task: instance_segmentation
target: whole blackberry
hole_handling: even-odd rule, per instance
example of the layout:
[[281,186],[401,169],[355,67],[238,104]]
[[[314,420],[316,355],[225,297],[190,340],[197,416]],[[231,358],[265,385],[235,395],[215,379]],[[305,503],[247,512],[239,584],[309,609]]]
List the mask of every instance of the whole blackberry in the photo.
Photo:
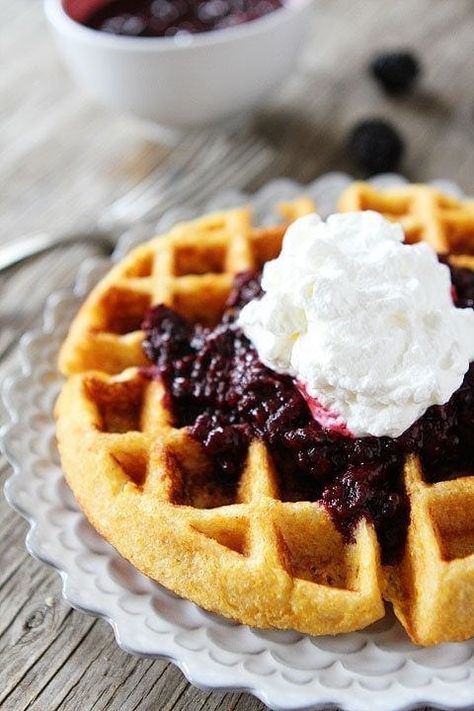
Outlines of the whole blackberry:
[[405,51],[390,52],[382,53],[374,57],[370,63],[370,70],[375,79],[378,81],[386,92],[392,94],[400,94],[408,92],[413,85],[420,72],[420,64],[418,60],[411,52]]
[[397,168],[404,150],[403,140],[395,128],[389,123],[380,119],[370,119],[362,121],[355,125],[349,135],[348,146],[353,162],[363,171],[370,174],[392,171]]

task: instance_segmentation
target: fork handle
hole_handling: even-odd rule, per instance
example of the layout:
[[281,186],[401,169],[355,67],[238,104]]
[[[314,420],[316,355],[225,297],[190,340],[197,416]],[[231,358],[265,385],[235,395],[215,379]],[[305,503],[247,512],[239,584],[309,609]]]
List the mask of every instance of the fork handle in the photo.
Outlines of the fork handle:
[[40,233],[29,235],[19,238],[0,247],[0,272],[1,272],[29,258],[59,246],[74,242],[93,242],[104,251],[110,252],[113,244],[113,239],[111,234],[105,232],[95,231],[84,231],[65,234],[58,234]]

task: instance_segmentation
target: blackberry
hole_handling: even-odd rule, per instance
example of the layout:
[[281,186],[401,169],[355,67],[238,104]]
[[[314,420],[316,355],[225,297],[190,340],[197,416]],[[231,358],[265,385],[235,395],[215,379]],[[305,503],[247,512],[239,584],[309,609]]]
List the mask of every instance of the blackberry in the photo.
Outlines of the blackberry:
[[420,70],[420,64],[416,57],[411,53],[407,51],[390,52],[382,53],[374,57],[370,63],[370,70],[373,76],[381,85],[386,92],[390,94],[402,94],[409,91],[418,77]]
[[393,171],[397,167],[404,151],[404,143],[396,129],[389,123],[380,119],[369,119],[362,121],[355,125],[350,134],[348,142],[348,147],[354,163],[362,170],[370,174]]

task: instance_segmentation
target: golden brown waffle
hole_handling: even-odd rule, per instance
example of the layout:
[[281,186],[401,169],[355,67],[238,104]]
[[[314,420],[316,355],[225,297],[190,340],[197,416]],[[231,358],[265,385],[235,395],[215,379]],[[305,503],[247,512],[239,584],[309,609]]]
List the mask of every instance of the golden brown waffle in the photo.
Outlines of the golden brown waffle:
[[[405,466],[405,483],[410,501],[411,510],[405,556],[402,564],[387,574],[387,599],[392,601],[396,614],[414,641],[426,645],[445,641],[462,640],[474,636],[474,525],[472,519],[472,508],[474,504],[474,476],[464,476],[428,485],[424,480],[419,462],[413,457]],[[474,269],[474,260],[472,260],[470,269]]]
[[408,185],[387,189],[377,189],[364,182],[355,182],[343,193],[338,203],[339,210],[345,212],[349,211],[372,210],[382,213],[386,218],[400,223],[404,229],[406,242],[413,243],[422,240],[431,244],[438,253],[470,254],[474,252],[474,200],[460,200],[442,193],[427,185]]
[[108,373],[118,373],[130,366],[141,366],[147,363],[141,347],[143,336],[140,326],[145,312],[151,304],[166,303],[188,318],[208,324],[217,321],[222,311],[233,279],[236,273],[250,269],[260,269],[264,262],[278,255],[287,224],[297,218],[314,210],[314,203],[305,196],[290,203],[282,203],[276,207],[286,222],[265,228],[252,228],[250,209],[239,208],[213,214],[189,223],[179,224],[164,238],[160,236],[136,249],[122,262],[112,269],[93,291],[74,321],[60,355],[59,364],[61,371],[68,375],[90,369],[98,369]]
[[209,609],[255,626],[293,628],[315,633],[333,633],[364,626],[384,615],[380,592],[377,545],[373,531],[365,524],[359,528],[357,545],[344,546],[325,511],[310,503],[284,503],[279,501],[274,471],[264,446],[253,442],[238,490],[229,491],[215,479],[197,444],[184,430],[174,429],[169,422],[160,384],[143,379],[134,368],[114,378],[100,373],[77,374],[67,382],[58,402],[58,438],[62,462],[69,483],[91,523],[137,568],[179,594]]
[[[219,479],[197,443],[185,430],[173,426],[161,383],[143,378],[138,367],[147,363],[141,351],[142,332],[137,329],[149,304],[164,302],[188,318],[212,323],[219,319],[234,273],[257,268],[278,254],[285,226],[253,229],[248,209],[235,209],[178,226],[169,233],[138,248],[112,270],[90,295],[76,318],[60,355],[61,370],[69,377],[56,406],[58,443],[66,478],[90,521],[114,546],[140,570],[181,595],[208,609],[257,627],[290,628],[314,634],[333,634],[362,628],[384,616],[383,598],[393,601],[396,613],[413,639],[423,644],[466,638],[474,634],[474,527],[469,518],[474,498],[474,478],[464,477],[431,485],[424,482],[418,460],[412,457],[405,467],[405,479],[411,503],[411,520],[405,558],[400,566],[382,566],[374,527],[361,520],[352,545],[344,542],[325,509],[307,501],[285,501],[265,444],[254,440],[239,481],[232,487]],[[312,205],[304,200],[282,210],[289,219],[312,210]],[[460,263],[474,270],[474,258],[462,257]]]

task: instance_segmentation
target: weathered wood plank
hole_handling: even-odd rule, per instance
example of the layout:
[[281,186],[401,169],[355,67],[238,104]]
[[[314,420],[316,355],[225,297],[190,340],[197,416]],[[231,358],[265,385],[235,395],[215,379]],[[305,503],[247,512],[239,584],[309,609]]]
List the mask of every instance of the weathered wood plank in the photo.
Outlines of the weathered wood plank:
[[13,621],[2,637],[2,648],[4,660],[0,674],[2,684],[0,694],[0,703],[15,708],[24,708],[37,689],[48,683],[55,670],[72,652],[96,622],[88,616],[73,616],[70,609],[56,597],[51,596],[51,581],[48,570],[45,574],[25,566],[17,582],[17,587],[26,586],[28,593],[28,600],[22,600]]

